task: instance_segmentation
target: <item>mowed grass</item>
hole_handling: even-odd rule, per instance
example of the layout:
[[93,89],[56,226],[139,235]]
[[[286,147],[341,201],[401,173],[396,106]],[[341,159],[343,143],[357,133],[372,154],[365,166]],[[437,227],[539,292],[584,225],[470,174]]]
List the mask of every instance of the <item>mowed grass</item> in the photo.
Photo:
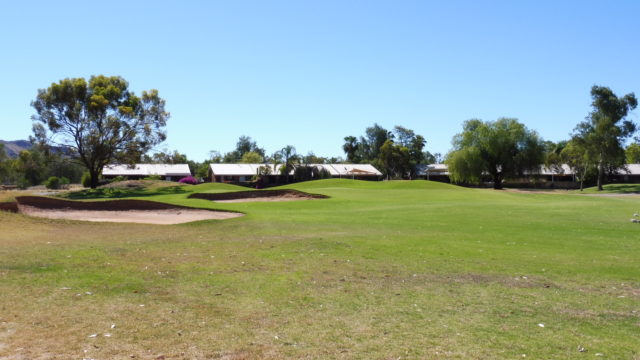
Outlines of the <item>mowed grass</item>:
[[286,186],[303,191],[328,195],[331,199],[284,202],[222,203],[186,198],[190,193],[247,190],[219,183],[184,187],[174,193],[143,194],[141,198],[184,205],[245,212],[246,217],[169,226],[95,223],[39,219],[0,212],[0,358],[123,358],[152,359],[212,358],[233,359],[278,358],[331,359],[522,359],[640,358],[640,225],[628,221],[640,208],[637,197],[608,198],[567,194],[530,194],[467,188],[425,181],[399,182],[365,182],[346,180],[323,180]]
[[591,187],[583,190],[584,193],[595,194],[599,193],[620,194],[640,194],[640,184],[608,184],[603,186],[603,190],[598,192],[597,187]]

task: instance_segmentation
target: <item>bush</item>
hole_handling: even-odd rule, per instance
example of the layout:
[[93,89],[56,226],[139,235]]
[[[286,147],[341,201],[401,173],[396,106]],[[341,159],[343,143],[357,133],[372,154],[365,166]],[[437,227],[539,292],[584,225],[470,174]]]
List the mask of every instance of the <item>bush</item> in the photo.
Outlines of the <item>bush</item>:
[[126,177],[122,176],[118,176],[114,178],[109,181],[111,183],[119,182],[122,181],[126,181],[127,179]]
[[186,184],[197,185],[199,181],[192,176],[187,176],[189,177],[185,177],[179,180],[179,183]]
[[143,180],[162,180],[162,177],[159,175],[153,175],[143,178]]
[[16,184],[19,189],[23,190],[27,189],[30,185],[29,181],[23,178],[20,178],[17,182],[17,184]]
[[60,183],[61,187],[65,187],[65,186],[70,184],[70,179],[66,177],[62,176],[64,177],[60,177]]
[[59,178],[55,176],[52,176],[47,179],[44,184],[46,188],[51,189],[59,189],[61,184],[60,185],[60,180]]
[[81,180],[83,187],[88,188],[91,186],[91,177],[89,172],[84,172],[86,173],[83,173]]

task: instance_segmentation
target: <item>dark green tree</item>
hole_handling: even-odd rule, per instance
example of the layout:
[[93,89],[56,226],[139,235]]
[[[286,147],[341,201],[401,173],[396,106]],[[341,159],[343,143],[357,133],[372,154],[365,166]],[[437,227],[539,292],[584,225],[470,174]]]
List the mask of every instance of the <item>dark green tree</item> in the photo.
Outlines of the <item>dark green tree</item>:
[[463,126],[463,132],[454,136],[453,143],[454,148],[448,155],[446,162],[448,166],[451,179],[454,182],[480,183],[484,173],[489,174],[494,185],[494,189],[501,189],[503,180],[508,177],[522,174],[526,171],[537,172],[544,159],[544,146],[537,133],[528,129],[516,119],[510,118],[501,118],[493,122],[486,122],[476,119],[466,121]]
[[348,136],[344,138],[345,142],[343,146],[343,150],[347,156],[347,161],[354,163],[359,163],[361,160],[358,155],[358,148],[359,144],[357,138],[353,136]]
[[13,162],[14,169],[22,181],[18,183],[30,186],[42,184],[46,177],[46,165],[45,160],[41,152],[37,151],[23,150]]
[[410,153],[409,149],[405,146],[397,145],[391,140],[387,139],[381,147],[379,153],[379,163],[382,169],[383,174],[389,179],[392,178],[401,178],[411,170]]
[[0,143],[0,183],[5,183],[9,182],[10,165],[11,165],[7,154],[5,150],[5,145]]
[[227,163],[236,163],[241,161],[243,157],[246,153],[253,152],[258,154],[264,158],[265,156],[265,149],[258,147],[256,141],[254,141],[248,136],[243,135],[239,137],[235,150],[232,151],[225,154],[222,162]]
[[605,172],[609,169],[619,169],[625,162],[625,154],[623,146],[624,141],[636,132],[636,125],[627,117],[628,113],[637,107],[637,100],[633,92],[619,98],[607,87],[593,86],[591,90],[592,104],[592,110],[583,122],[579,123],[575,129],[573,139],[587,150],[587,156],[596,166],[598,170],[597,181],[598,190],[602,190]]
[[91,177],[90,186],[94,189],[98,184],[98,179],[103,167],[111,162],[133,163],[155,145],[165,140],[166,136],[164,130],[169,113],[165,111],[165,102],[159,95],[157,90],[143,91],[141,96],[135,95],[129,88],[128,82],[121,77],[93,76],[87,81],[83,78],[65,79],[53,84],[46,89],[40,89],[36,98],[32,104],[36,111],[33,129],[36,140],[44,144],[52,144],[65,147],[77,156],[87,169]]

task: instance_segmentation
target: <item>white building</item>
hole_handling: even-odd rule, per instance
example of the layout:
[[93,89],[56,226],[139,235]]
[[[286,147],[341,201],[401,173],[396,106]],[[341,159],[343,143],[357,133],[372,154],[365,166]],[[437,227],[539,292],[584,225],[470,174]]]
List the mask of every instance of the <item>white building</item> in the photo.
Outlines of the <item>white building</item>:
[[188,164],[136,164],[132,165],[122,164],[110,164],[103,167],[102,176],[105,178],[112,178],[120,176],[130,179],[139,179],[152,176],[160,176],[162,179],[170,181],[176,181],[182,178],[187,177],[192,175],[190,170]]
[[[209,174],[211,182],[248,182],[257,174],[260,167],[268,167],[271,173],[270,177],[273,178],[280,175],[281,164],[277,165],[275,168],[273,164],[245,164],[236,163],[232,164],[210,164],[210,169]],[[366,179],[378,179],[383,174],[370,164],[304,164],[299,166],[309,166],[324,169],[335,178]],[[292,176],[293,170],[290,174]]]

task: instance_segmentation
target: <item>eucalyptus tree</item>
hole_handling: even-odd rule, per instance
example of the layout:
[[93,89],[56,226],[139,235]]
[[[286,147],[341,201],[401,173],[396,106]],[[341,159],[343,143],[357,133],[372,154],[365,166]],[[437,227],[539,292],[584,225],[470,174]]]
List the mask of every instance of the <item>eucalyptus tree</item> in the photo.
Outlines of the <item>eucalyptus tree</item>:
[[165,109],[165,102],[156,90],[143,91],[140,97],[136,95],[129,89],[128,81],[120,77],[99,75],[90,77],[89,82],[83,78],[68,78],[52,84],[48,88],[39,90],[36,99],[31,103],[35,110],[33,130],[35,139],[41,143],[67,147],[87,169],[91,177],[90,186],[94,189],[98,184],[98,179],[103,167],[112,162],[133,163],[154,146],[166,139],[165,126],[170,115]]
[[580,142],[587,151],[588,156],[598,169],[597,182],[598,191],[603,189],[604,174],[607,169],[616,169],[625,164],[625,154],[623,146],[625,140],[633,135],[636,130],[635,122],[627,118],[629,112],[636,108],[638,103],[634,93],[629,93],[622,97],[617,97],[609,87],[593,86],[591,90],[592,104],[592,110],[583,122],[579,123],[575,129],[573,138],[576,142]]

